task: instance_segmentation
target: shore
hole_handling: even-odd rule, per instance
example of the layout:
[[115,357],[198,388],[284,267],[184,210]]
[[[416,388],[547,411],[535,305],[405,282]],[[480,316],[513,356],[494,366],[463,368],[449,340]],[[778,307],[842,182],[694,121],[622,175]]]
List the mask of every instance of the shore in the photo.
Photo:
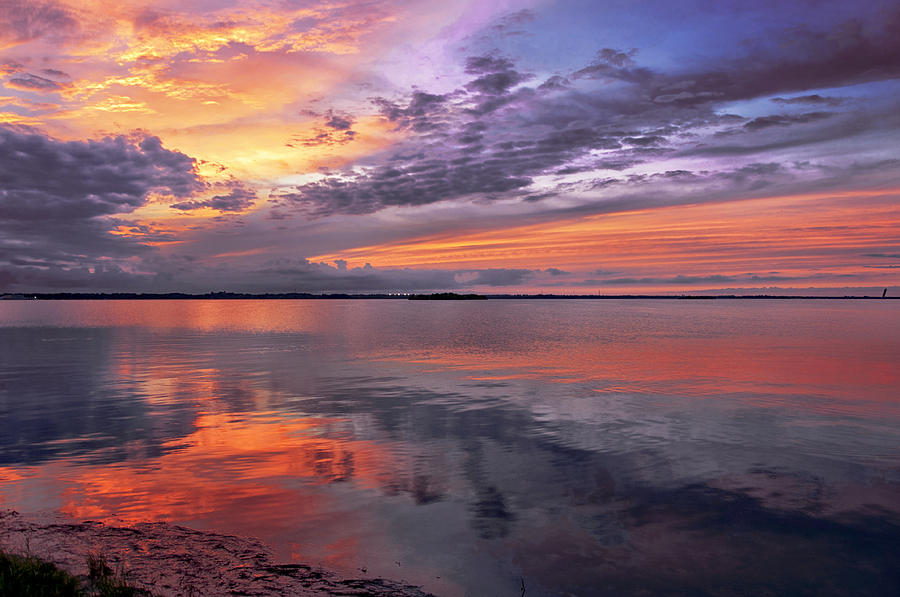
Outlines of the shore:
[[88,553],[98,553],[104,556],[111,568],[124,570],[130,585],[148,590],[157,597],[220,595],[234,594],[256,596],[336,596],[366,595],[374,597],[428,597],[419,588],[380,578],[345,578],[331,571],[299,563],[275,563],[272,549],[256,539],[201,531],[164,523],[140,523],[133,526],[113,526],[93,521],[71,521],[63,519],[28,517],[11,510],[0,510],[0,551],[31,555],[52,563],[78,577],[87,577]]

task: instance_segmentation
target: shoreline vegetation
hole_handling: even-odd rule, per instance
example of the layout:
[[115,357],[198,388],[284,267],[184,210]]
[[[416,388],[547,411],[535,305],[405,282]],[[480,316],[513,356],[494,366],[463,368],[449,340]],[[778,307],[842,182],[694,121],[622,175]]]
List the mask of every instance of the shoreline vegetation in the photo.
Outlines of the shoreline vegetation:
[[130,585],[126,574],[121,570],[113,571],[102,554],[90,553],[87,557],[87,575],[84,579],[75,576],[49,562],[32,555],[20,555],[7,553],[0,549],[0,595],[15,595],[21,597],[153,597],[149,591]]
[[[137,523],[130,526],[115,526],[99,522],[25,516],[11,510],[0,510],[0,595],[96,597],[160,597],[214,595],[232,595],[322,597],[336,595],[367,595],[371,597],[433,597],[413,585],[377,577],[347,578],[336,572],[301,563],[276,563],[273,550],[256,539],[196,530],[166,523]],[[358,569],[365,577],[366,569]]]
[[900,296],[886,296],[886,292],[879,296],[856,295],[830,296],[807,295],[731,294],[701,295],[683,294],[660,295],[648,294],[492,294],[484,295],[447,292],[427,294],[403,293],[362,293],[358,294],[336,293],[258,293],[214,292],[193,294],[185,293],[11,293],[0,295],[0,300],[247,300],[317,300],[350,299],[458,300],[513,299],[547,300],[594,299],[600,300],[611,299],[707,300],[745,300],[766,299],[789,300],[873,300],[900,299]]

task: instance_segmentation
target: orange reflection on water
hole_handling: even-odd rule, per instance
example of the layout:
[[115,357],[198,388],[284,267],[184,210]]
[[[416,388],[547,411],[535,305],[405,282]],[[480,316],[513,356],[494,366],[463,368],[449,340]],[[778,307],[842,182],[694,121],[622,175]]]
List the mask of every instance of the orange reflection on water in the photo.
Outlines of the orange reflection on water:
[[[338,511],[325,492],[314,487],[351,481],[356,489],[374,489],[396,483],[390,444],[350,439],[346,420],[318,418],[287,418],[283,414],[263,413],[248,417],[228,413],[199,415],[195,422],[196,432],[163,445],[170,451],[157,458],[142,457],[143,445],[130,446],[131,460],[118,464],[94,464],[79,456],[24,468],[0,468],[3,490],[8,502],[29,504],[29,491],[53,492],[60,501],[59,512],[75,519],[89,519],[118,524],[145,521],[173,521],[253,536],[280,537],[299,554],[303,538],[291,533],[300,525],[322,525],[320,532],[336,536],[336,549],[317,554],[319,559],[337,567],[349,568],[363,556],[357,550],[357,530],[365,525],[366,511]],[[96,463],[97,452],[90,457]]]
[[1,305],[3,317],[7,320],[34,320],[46,325],[85,327],[128,327],[158,329],[188,329],[200,331],[302,332],[320,330],[324,327],[323,317],[331,319],[330,314],[339,309],[336,301],[236,300],[134,300],[70,301],[64,310],[59,308],[60,303],[53,301],[6,301]]
[[411,363],[433,373],[449,371],[473,381],[511,382],[529,380],[566,384],[593,385],[596,393],[621,392],[707,397],[726,396],[741,403],[760,406],[786,402],[807,412],[856,412],[878,410],[895,413],[900,406],[896,388],[900,386],[900,370],[895,361],[896,343],[881,344],[863,328],[854,332],[848,331],[838,342],[810,337],[792,338],[761,333],[757,335],[727,334],[715,338],[650,335],[636,339],[585,342],[570,337],[537,346],[503,350],[474,352],[467,346],[430,346],[428,356],[386,354],[382,360]]
[[163,520],[195,518],[209,512],[221,510],[230,502],[281,493],[272,481],[276,479],[299,480],[306,484],[322,484],[353,479],[358,486],[377,487],[379,482],[379,464],[388,460],[383,453],[385,446],[366,441],[333,439],[321,434],[332,426],[341,424],[339,420],[311,418],[289,419],[274,413],[257,415],[250,419],[228,413],[200,415],[195,422],[197,430],[187,437],[169,442],[173,451],[142,466],[133,466],[123,469],[111,467],[77,467],[75,475],[66,476],[69,487],[63,512],[77,518],[91,517],[96,518],[114,517],[123,520]]

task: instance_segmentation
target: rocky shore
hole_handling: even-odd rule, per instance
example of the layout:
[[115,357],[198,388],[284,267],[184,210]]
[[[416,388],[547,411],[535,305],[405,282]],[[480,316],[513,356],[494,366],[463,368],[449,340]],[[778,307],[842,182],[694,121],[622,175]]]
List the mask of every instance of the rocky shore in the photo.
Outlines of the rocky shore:
[[381,578],[344,578],[333,572],[300,563],[276,563],[271,549],[256,539],[201,531],[164,523],[142,523],[131,526],[115,526],[93,521],[74,522],[61,519],[28,517],[11,510],[1,510],[0,515],[0,550],[12,553],[32,555],[54,564],[76,576],[87,577],[88,553],[101,554],[112,568],[124,571],[131,585],[149,590],[156,597],[223,595],[267,596],[321,596],[424,597],[428,595],[416,587]]

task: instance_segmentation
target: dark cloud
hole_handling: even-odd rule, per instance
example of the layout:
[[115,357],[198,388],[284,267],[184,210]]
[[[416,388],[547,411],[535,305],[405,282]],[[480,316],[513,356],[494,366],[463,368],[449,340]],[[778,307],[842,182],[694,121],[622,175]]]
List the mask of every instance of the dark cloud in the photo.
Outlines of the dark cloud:
[[650,72],[645,70],[635,71],[629,69],[635,65],[634,57],[638,49],[632,49],[627,52],[611,48],[603,48],[598,52],[594,61],[588,66],[573,73],[573,78],[603,78],[610,77],[614,78],[631,79],[643,78]]
[[656,101],[696,104],[717,100],[728,101],[755,98],[778,93],[795,92],[894,79],[900,75],[900,9],[896,8],[868,21],[852,20],[838,24],[828,29],[797,28],[784,31],[771,48],[761,48],[742,57],[706,70],[672,76],[654,74],[655,88],[651,93]]
[[311,292],[398,292],[432,290],[459,290],[479,286],[515,286],[537,274],[536,270],[495,268],[474,270],[379,269],[367,264],[362,267],[348,268],[346,261],[338,260],[334,265],[311,262],[305,259],[278,259],[270,262],[258,270],[257,274],[266,278],[265,288],[295,289]]
[[826,112],[812,112],[798,115],[772,115],[756,118],[744,124],[744,128],[754,131],[775,126],[788,126],[794,124],[801,124],[829,118],[833,114]]
[[496,268],[476,270],[387,269],[375,268],[368,264],[362,267],[348,267],[346,262],[339,260],[332,265],[303,259],[275,259],[252,268],[220,265],[212,266],[186,255],[163,255],[153,252],[147,247],[141,247],[141,271],[134,271],[125,266],[105,260],[82,260],[78,263],[52,263],[37,257],[29,259],[18,257],[11,258],[0,249],[0,288],[1,292],[56,290],[125,290],[139,292],[207,292],[225,289],[244,292],[346,292],[350,293],[395,292],[457,291],[483,287],[499,288],[517,285],[538,274],[537,270]]
[[331,112],[328,113],[328,118],[325,124],[328,127],[338,130],[344,131],[348,130],[352,127],[353,121],[351,118],[344,116],[337,115]]
[[766,126],[752,130],[740,126],[740,132],[749,136],[744,138],[732,131],[720,138],[735,140],[730,143],[724,143],[718,138],[713,139],[707,138],[691,147],[677,151],[681,156],[731,156],[761,154],[770,156],[777,151],[800,147],[807,147],[821,143],[840,140],[880,130],[888,130],[900,127],[900,112],[889,108],[883,112],[836,114],[829,118],[817,119],[822,121],[816,126],[792,127],[790,131],[779,132],[780,126]]
[[323,127],[315,129],[315,134],[310,137],[295,137],[287,144],[290,148],[298,145],[306,147],[337,145],[342,145],[353,141],[357,133],[352,130],[353,120],[352,116],[336,114],[330,109],[324,116],[325,121]]
[[557,268],[552,267],[544,270],[547,273],[553,276],[557,276],[570,275],[570,272],[565,271]]
[[[603,47],[586,67],[533,81],[526,68],[497,53],[470,57],[463,66],[468,78],[453,91],[411,90],[408,94],[373,100],[379,114],[407,139],[390,150],[340,170],[324,171],[320,181],[276,192],[272,219],[286,218],[293,207],[318,216],[371,213],[391,206],[416,206],[451,200],[523,200],[550,210],[612,211],[675,201],[675,194],[719,201],[735,189],[757,188],[800,172],[799,159],[807,159],[809,176],[842,174],[814,156],[776,155],[783,150],[855,135],[864,130],[890,131],[898,121],[869,111],[870,118],[859,118],[858,102],[812,93],[828,88],[898,77],[898,11],[876,23],[844,24],[829,30],[798,29],[768,45],[735,44],[734,51],[744,55],[727,61],[685,63],[666,71],[642,67],[637,49]],[[114,140],[87,142],[55,161],[41,154],[30,163],[45,163],[44,174],[16,161],[34,148],[9,152],[5,138],[0,146],[0,262],[6,279],[24,273],[58,284],[104,279],[138,280],[126,265],[117,270],[97,260],[142,255],[142,263],[155,263],[138,239],[167,238],[151,228],[129,230],[133,237],[113,238],[114,214],[127,212],[145,203],[150,192],[179,197],[172,207],[184,211],[205,207],[225,212],[222,222],[241,224],[233,214],[247,209],[256,196],[246,188],[230,187],[206,200],[193,194],[202,187],[175,152],[153,152],[133,138],[124,139],[117,157]],[[245,272],[265,291],[264,276],[291,290],[292,283],[314,290],[455,289],[470,285],[511,285],[536,276],[557,276],[561,270],[473,270],[445,272],[336,267],[294,262],[294,271]],[[39,1],[2,2],[0,36],[28,39],[74,27],[68,12],[56,3]],[[318,111],[317,129],[291,141],[299,145],[339,145],[353,141],[359,115]],[[66,83],[65,72],[28,65],[3,65],[8,79],[33,91],[52,90]],[[748,155],[724,168],[711,159],[655,174],[650,167],[627,173],[632,167],[657,158]],[[731,101],[758,98],[778,113],[749,119],[722,110],[737,111]],[[511,34],[534,16],[523,10],[498,21],[493,29]],[[159,263],[159,272],[184,280],[184,268],[201,266]],[[138,19],[140,27],[166,27],[163,16],[146,12]],[[571,189],[596,198],[594,205],[565,203]],[[846,113],[791,113],[846,103]],[[227,279],[225,274],[197,271],[197,281]],[[138,156],[149,160],[151,175],[134,163]],[[853,163],[844,172],[859,174],[865,166]],[[714,138],[710,132],[725,128],[729,137]],[[88,155],[100,156],[106,148],[112,153],[89,163]],[[28,245],[26,251],[15,250],[15,243]]]
[[216,195],[208,199],[186,201],[173,204],[170,207],[178,210],[187,211],[203,208],[208,208],[224,212],[241,212],[252,206],[257,197],[256,192],[247,188],[240,184],[233,184],[229,193],[224,195]]
[[[110,137],[98,140],[62,142],[28,128],[0,127],[0,268],[8,285],[17,283],[20,287],[73,288],[96,288],[100,280],[110,288],[129,287],[134,276],[115,261],[146,253],[150,249],[141,242],[167,238],[147,227],[140,229],[109,216],[130,212],[146,203],[152,193],[184,198],[203,187],[194,169],[194,160],[181,153],[165,149],[156,137]],[[118,234],[109,233],[121,227]]]
[[489,28],[490,34],[490,38],[494,38],[498,36],[505,37],[523,35],[524,31],[521,30],[521,26],[525,25],[535,20],[537,15],[532,11],[527,9],[524,9],[505,15],[499,19]]
[[558,75],[554,75],[538,86],[537,90],[545,92],[568,89],[571,85],[570,81],[565,77]]
[[[148,252],[143,246],[143,269],[154,273],[135,272],[121,265],[100,260],[67,265],[47,262],[37,258],[10,257],[0,249],[0,291],[9,292],[76,290],[125,290],[139,292],[207,292],[224,289],[243,292],[302,292],[325,293],[333,292],[366,293],[453,291],[520,286],[542,273],[561,277],[569,272],[553,273],[555,269],[539,270],[492,268],[479,270],[380,269],[368,265],[350,268],[343,260],[330,264],[313,262],[306,259],[276,259],[252,269],[205,265],[189,255],[162,255]],[[761,284],[817,280],[858,279],[859,275],[822,272],[808,276],[787,276],[772,272],[763,274],[723,275],[679,275],[655,277],[621,277],[562,282],[542,285],[571,287],[670,286],[677,288],[738,283],[757,285]],[[597,271],[596,275],[605,276],[613,272]]]
[[77,27],[77,23],[68,9],[59,3],[52,1],[28,0],[3,0],[0,4],[0,40],[10,40],[17,43],[29,41],[44,36],[55,36],[72,30]]
[[828,97],[815,94],[800,96],[789,98],[775,97],[770,101],[785,105],[793,105],[797,104],[804,105],[810,105],[808,104],[818,105],[837,106],[845,102],[844,98]]
[[626,144],[643,147],[661,144],[665,139],[664,137],[657,135],[647,135],[649,136],[637,137],[625,137],[620,141]]
[[784,167],[778,163],[770,162],[768,163],[753,163],[728,171],[718,173],[714,176],[740,183],[750,183],[751,188],[762,188],[770,178],[784,172]]
[[450,99],[448,95],[431,94],[417,90],[412,92],[406,107],[402,107],[395,103],[382,98],[374,98],[373,103],[379,108],[380,114],[392,122],[397,123],[398,128],[407,129],[420,133],[425,133],[440,127],[441,123],[440,116],[446,113],[444,105]]
[[[535,175],[551,171],[588,150],[618,148],[618,141],[590,122],[600,117],[584,106],[576,106],[572,115],[563,115],[560,109],[535,100],[534,90],[511,90],[512,82],[524,80],[524,75],[512,74],[515,70],[510,60],[489,56],[469,58],[465,70],[476,78],[459,92],[442,95],[414,91],[405,105],[380,98],[374,100],[382,115],[400,129],[411,133],[410,152],[399,151],[383,165],[343,176],[331,176],[279,196],[300,205],[313,215],[327,215],[333,213],[370,213],[391,205],[420,205],[472,195],[500,196],[529,187]],[[506,122],[516,114],[497,111],[505,105],[534,109],[536,118],[534,128]]]
[[521,284],[534,276],[536,271],[527,269],[517,269],[491,268],[490,269],[476,270],[476,276],[467,283],[474,286],[516,286]]
[[498,72],[504,72],[512,70],[514,65],[509,59],[505,58],[485,55],[486,56],[475,56],[467,58],[465,65],[465,72],[468,74],[479,75],[492,74]]
[[47,78],[27,73],[22,75],[14,76],[8,80],[7,85],[21,89],[41,91],[55,91],[63,88],[64,86],[57,82]]
[[516,93],[510,93],[515,87],[531,78],[531,76],[517,71],[509,59],[490,56],[468,57],[464,71],[471,75],[476,75],[474,79],[464,85],[463,91],[469,94],[473,104],[466,108],[466,112],[481,116],[489,114],[516,101],[534,93],[532,89],[523,89]]
[[45,221],[49,219],[80,220],[102,215],[129,212],[145,203],[151,192],[177,197],[186,197],[203,187],[194,169],[194,160],[184,154],[164,149],[157,137],[132,138],[110,137],[99,140],[61,142],[25,128],[0,127],[0,217],[7,220]]
[[66,72],[55,69],[46,68],[41,70],[43,74],[51,77],[65,79],[69,79],[70,77]]
[[863,255],[864,257],[879,258],[900,258],[900,253],[869,253]]
[[[600,170],[625,170],[649,160],[693,156],[733,156],[772,153],[899,126],[897,115],[852,112],[761,115],[749,120],[735,114],[721,114],[722,103],[808,89],[890,79],[900,76],[900,9],[878,23],[868,23],[849,39],[834,41],[847,24],[820,31],[791,31],[793,46],[749,47],[743,57],[677,72],[661,72],[639,66],[637,49],[602,48],[589,66],[530,87],[529,78],[509,58],[493,54],[468,57],[463,67],[470,80],[449,93],[435,94],[417,88],[404,100],[377,98],[373,100],[381,115],[408,138],[389,155],[378,156],[352,170],[277,193],[285,201],[313,216],[371,213],[390,206],[416,206],[457,199],[517,199],[533,202],[578,190],[605,198],[613,187],[655,183],[671,185],[710,182],[765,185],[777,173],[732,169],[719,173],[669,172],[661,176],[611,177]],[[830,105],[834,99],[811,93],[774,102],[785,105]],[[542,181],[542,189],[532,187],[536,178],[579,175],[582,187],[562,187],[570,181]]]
[[531,178],[515,176],[496,168],[500,160],[479,161],[464,158],[456,163],[437,159],[417,161],[406,167],[384,167],[367,174],[345,178],[329,177],[321,181],[300,186],[296,193],[286,193],[279,196],[284,199],[302,204],[313,215],[327,215],[335,213],[362,214],[371,213],[388,206],[423,205],[450,198],[454,198],[479,193],[503,193],[531,185]]
[[522,200],[526,202],[535,202],[544,200],[558,195],[556,192],[545,192],[543,193],[539,193],[523,196]]

